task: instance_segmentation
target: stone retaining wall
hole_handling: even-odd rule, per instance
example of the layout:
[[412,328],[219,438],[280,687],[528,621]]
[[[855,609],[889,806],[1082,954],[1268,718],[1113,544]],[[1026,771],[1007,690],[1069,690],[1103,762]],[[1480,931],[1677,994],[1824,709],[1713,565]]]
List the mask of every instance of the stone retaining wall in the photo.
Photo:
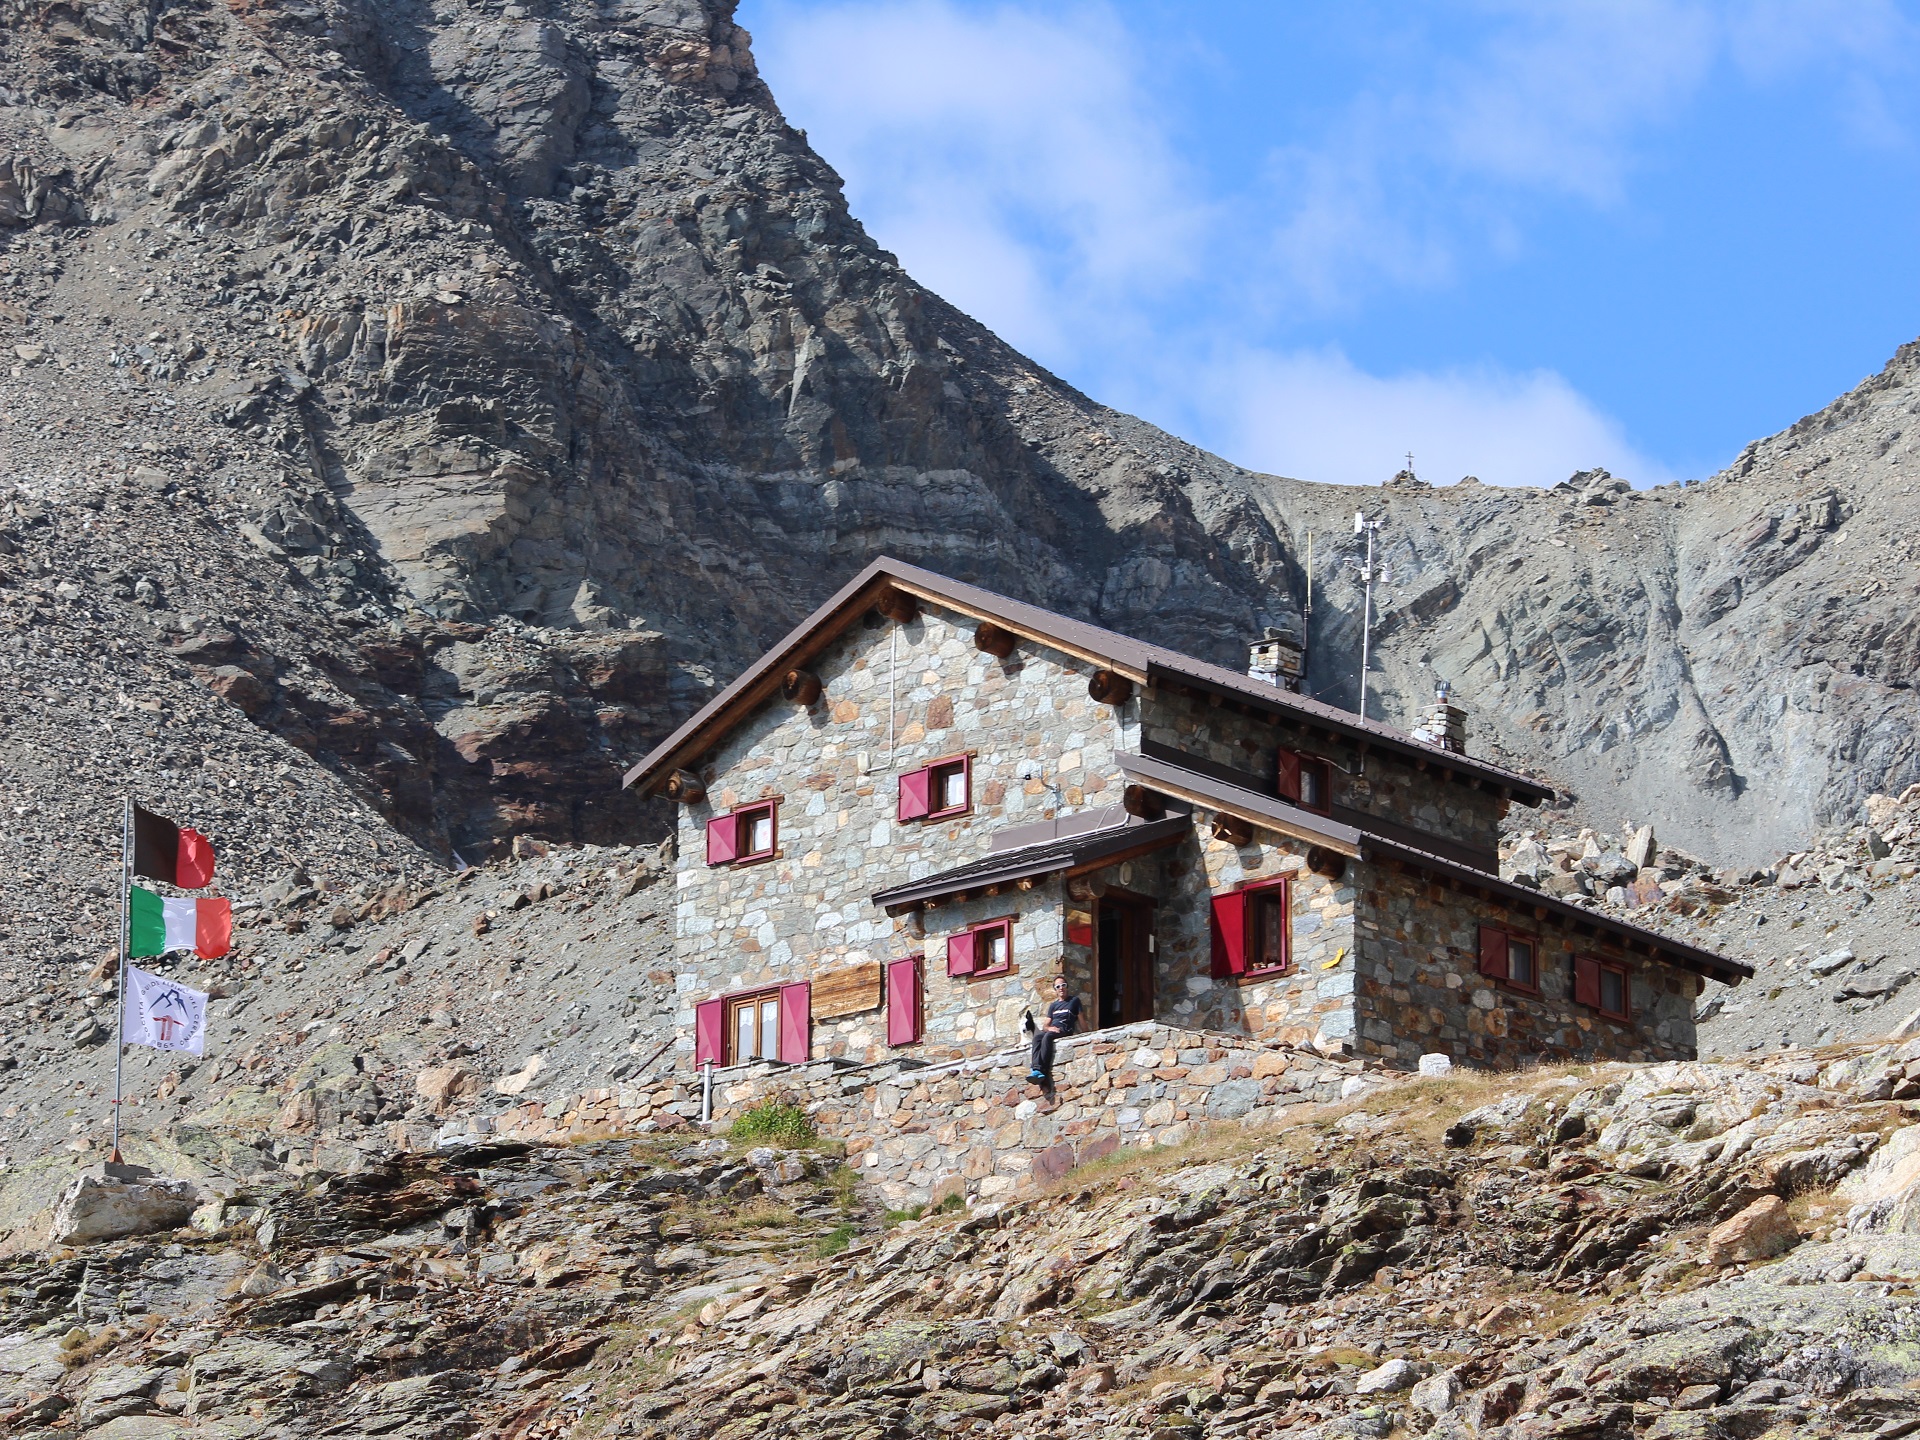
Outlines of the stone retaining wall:
[[[721,1124],[769,1098],[805,1107],[822,1135],[843,1141],[862,1178],[894,1209],[936,1203],[951,1194],[990,1200],[1018,1194],[1126,1146],[1145,1148],[1183,1144],[1211,1123],[1271,1121],[1291,1106],[1339,1100],[1362,1074],[1361,1063],[1281,1045],[1145,1022],[1072,1037],[1058,1046],[1055,1095],[1044,1103],[1024,1081],[1025,1050],[918,1068],[896,1061],[854,1067],[819,1061],[801,1066],[754,1065],[714,1072],[713,1119]],[[700,1082],[677,1079],[669,1084],[597,1090],[568,1101],[524,1102],[494,1117],[450,1122],[436,1133],[419,1126],[395,1141],[423,1146],[485,1136],[555,1142],[685,1127],[700,1119]]]

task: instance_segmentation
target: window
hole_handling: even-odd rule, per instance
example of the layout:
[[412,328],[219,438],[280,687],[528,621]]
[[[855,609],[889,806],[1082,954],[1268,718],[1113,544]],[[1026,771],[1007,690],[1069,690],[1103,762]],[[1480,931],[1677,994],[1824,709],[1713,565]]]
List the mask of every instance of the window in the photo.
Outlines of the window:
[[1625,964],[1582,954],[1574,959],[1574,998],[1576,1003],[1595,1009],[1604,1017],[1625,1022],[1631,1020],[1631,996],[1630,973]]
[[946,818],[966,813],[970,808],[970,756],[959,756],[939,761],[899,777],[898,818],[903,821]]
[[1277,776],[1277,792],[1279,797],[1306,809],[1324,814],[1329,813],[1331,805],[1331,766],[1325,759],[1282,748],[1278,753]]
[[1248,899],[1248,956],[1249,972],[1284,969],[1287,962],[1287,921],[1286,896],[1282,893],[1266,890],[1253,893]]
[[947,944],[947,972],[949,976],[976,978],[1009,972],[1011,965],[1011,938],[1012,918],[1008,917],[978,924],[949,936]]
[[811,1056],[811,1028],[810,985],[804,982],[717,998],[695,1006],[695,1065],[734,1065],[776,1059],[785,1063],[805,1063]]
[[1499,927],[1482,925],[1479,931],[1479,972],[1513,988],[1535,994],[1539,993],[1539,951],[1537,937],[1509,932]]
[[1290,969],[1290,880],[1285,877],[1212,897],[1212,973],[1215,978],[1254,978],[1284,974]]
[[774,993],[743,997],[728,1002],[728,1040],[726,1064],[742,1064],[752,1060],[778,1058],[779,1014],[778,993]]
[[969,807],[969,763],[966,757],[929,767],[931,775],[929,819],[965,812]]
[[750,862],[774,857],[777,846],[777,800],[769,800],[738,808],[726,815],[713,817],[707,825],[707,864],[711,866]]

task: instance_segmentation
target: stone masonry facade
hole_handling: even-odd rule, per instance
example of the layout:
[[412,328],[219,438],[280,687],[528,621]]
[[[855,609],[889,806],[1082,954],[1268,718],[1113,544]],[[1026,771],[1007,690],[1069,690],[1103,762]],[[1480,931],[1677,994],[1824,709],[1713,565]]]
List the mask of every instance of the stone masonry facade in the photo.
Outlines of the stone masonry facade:
[[[869,900],[874,891],[982,858],[996,829],[1116,805],[1121,777],[1115,756],[1136,744],[1138,697],[1118,708],[1095,702],[1086,693],[1090,666],[1043,646],[1026,645],[1004,662],[974,649],[970,620],[930,609],[911,623],[851,631],[812,663],[825,692],[810,708],[772,700],[721,741],[708,766],[706,802],[681,808],[675,924],[680,949],[678,1047],[690,1059],[694,1049],[694,1006],[701,998],[804,980],[839,967],[924,954],[924,1044],[934,1052],[965,1053],[1008,1043],[1062,963],[1063,927],[1059,884],[935,911],[930,923],[888,917]],[[771,861],[737,866],[704,866],[704,828],[709,817],[768,797],[778,800],[778,849]],[[954,820],[902,822],[896,818],[898,775],[961,754],[970,758],[971,811]],[[950,980],[944,971],[945,939],[953,928],[1003,916],[1014,918],[1011,970],[1001,976]],[[874,1011],[814,1023],[813,1055],[871,1061],[885,1054],[884,1017]]]
[[[1542,921],[1532,910],[1461,895],[1420,877],[1376,867],[1361,897],[1357,923],[1362,959],[1358,981],[1358,1054],[1388,1064],[1406,1066],[1425,1053],[1445,1053],[1460,1063],[1500,1069],[1543,1060],[1651,1061],[1693,1057],[1695,1050],[1694,1000],[1703,983],[1690,973],[1629,955],[1601,936],[1579,936]],[[1491,924],[1538,941],[1538,994],[1519,989],[1479,974],[1476,938],[1481,924]],[[1609,1019],[1573,1001],[1573,957],[1585,954],[1620,964],[1629,971],[1630,1020]]]
[[1216,764],[1250,774],[1271,794],[1277,748],[1284,747],[1329,760],[1330,808],[1401,823],[1455,842],[1491,845],[1508,802],[1483,790],[1447,782],[1380,758],[1363,760],[1352,747],[1329,743],[1283,720],[1251,716],[1184,695],[1156,691],[1145,714],[1141,731],[1146,739]]
[[[1138,748],[1140,709],[1164,703],[1159,691],[1111,707],[1088,698],[1089,663],[1031,643],[1003,662],[973,648],[973,621],[929,607],[911,624],[851,631],[812,664],[824,694],[808,709],[773,700],[723,739],[708,765],[706,803],[681,807],[676,928],[680,949],[678,1047],[691,1058],[697,1001],[815,977],[838,967],[922,956],[924,1037],[913,1053],[922,1060],[978,1055],[1019,1041],[1023,1016],[1044,1006],[1052,976],[1065,973],[1074,994],[1091,997],[1093,950],[1068,936],[1091,916],[1057,878],[891,920],[869,901],[874,891],[982,858],[996,829],[1116,806],[1124,781],[1115,757]],[[1087,885],[1096,895],[1112,887],[1155,903],[1155,1016],[1176,1024],[1292,1043],[1344,1044],[1353,1034],[1353,889],[1306,870],[1304,842],[1263,829],[1239,848],[1197,831],[1190,840],[1094,874]],[[1290,974],[1231,982],[1211,977],[1211,892],[1289,874],[1293,876]],[[960,753],[970,757],[973,808],[955,821],[901,823],[896,817],[897,775]],[[766,798],[779,801],[778,852],[765,863],[704,866],[704,827],[710,817]],[[1003,916],[1013,919],[1011,964],[1001,975],[950,979],[945,968],[946,939],[956,930]],[[872,1063],[887,1055],[884,1012],[873,1010],[814,1021],[812,1055]],[[891,707],[893,760],[885,758]]]

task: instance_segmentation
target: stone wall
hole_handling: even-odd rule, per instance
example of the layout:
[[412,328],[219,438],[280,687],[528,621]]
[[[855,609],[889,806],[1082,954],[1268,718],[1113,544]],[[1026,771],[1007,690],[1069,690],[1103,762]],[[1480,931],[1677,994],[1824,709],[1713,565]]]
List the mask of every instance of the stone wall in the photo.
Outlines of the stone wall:
[[1258,791],[1273,794],[1277,748],[1284,747],[1330,760],[1331,804],[1418,828],[1433,835],[1492,850],[1507,803],[1498,796],[1375,754],[1361,763],[1354,749],[1315,737],[1285,721],[1246,714],[1159,689],[1148,692],[1142,713],[1143,736],[1186,753],[1260,777]]
[[[1120,1149],[1180,1145],[1213,1123],[1272,1123],[1296,1105],[1336,1101],[1355,1088],[1362,1066],[1298,1048],[1144,1023],[1072,1037],[1059,1045],[1054,1103],[1042,1105],[1024,1081],[1024,1049],[928,1067],[889,1062],[853,1067],[820,1060],[804,1066],[755,1065],[714,1072],[713,1115],[722,1124],[765,1099],[804,1105],[822,1135],[843,1141],[862,1179],[895,1209],[936,1202],[953,1193],[986,1200],[1016,1195]],[[527,1102],[489,1119],[459,1121],[395,1141],[424,1145],[473,1135],[555,1142],[685,1127],[700,1115],[700,1082],[690,1077],[659,1086],[597,1090],[567,1101]]]
[[[1409,1068],[1421,1054],[1439,1052],[1475,1066],[1508,1067],[1532,1060],[1602,1059],[1640,1061],[1695,1058],[1694,1002],[1700,983],[1692,973],[1623,951],[1598,937],[1581,936],[1535,917],[1530,908],[1477,899],[1412,874],[1375,866],[1363,878],[1358,910],[1358,1054]],[[1541,993],[1529,995],[1478,974],[1478,928],[1486,922],[1538,937]],[[1631,974],[1631,1022],[1610,1021],[1572,998],[1572,957],[1588,953],[1626,964]]]
[[[1087,663],[1029,641],[1003,661],[974,648],[972,620],[929,606],[911,624],[853,628],[812,662],[825,693],[811,708],[774,699],[724,738],[704,769],[708,801],[680,808],[676,930],[679,952],[678,1049],[691,1060],[695,1003],[713,996],[806,979],[845,963],[892,960],[923,951],[928,1046],[963,1050],[1003,1043],[1061,959],[1058,886],[935,912],[923,935],[915,920],[889,918],[870,902],[872,892],[980,858],[998,829],[1117,804],[1121,786],[1115,753],[1137,748],[1137,698],[1116,709],[1089,699]],[[972,755],[972,809],[954,821],[900,823],[896,818],[898,775],[961,752]],[[704,827],[711,816],[768,796],[780,798],[777,854],[770,862],[710,868],[704,865]],[[944,964],[945,933],[957,923],[1017,913],[1013,973],[993,980],[948,980]],[[814,1054],[865,1061],[886,1055],[883,1016],[877,1011],[815,1024]]]

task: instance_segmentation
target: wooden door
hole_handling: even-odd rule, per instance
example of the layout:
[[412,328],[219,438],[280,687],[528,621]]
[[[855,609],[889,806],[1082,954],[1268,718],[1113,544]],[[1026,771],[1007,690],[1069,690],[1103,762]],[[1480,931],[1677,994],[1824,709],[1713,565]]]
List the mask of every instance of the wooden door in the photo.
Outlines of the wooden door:
[[1154,1019],[1154,960],[1152,940],[1153,905],[1144,899],[1109,895],[1096,900],[1096,1024],[1102,1028]]

